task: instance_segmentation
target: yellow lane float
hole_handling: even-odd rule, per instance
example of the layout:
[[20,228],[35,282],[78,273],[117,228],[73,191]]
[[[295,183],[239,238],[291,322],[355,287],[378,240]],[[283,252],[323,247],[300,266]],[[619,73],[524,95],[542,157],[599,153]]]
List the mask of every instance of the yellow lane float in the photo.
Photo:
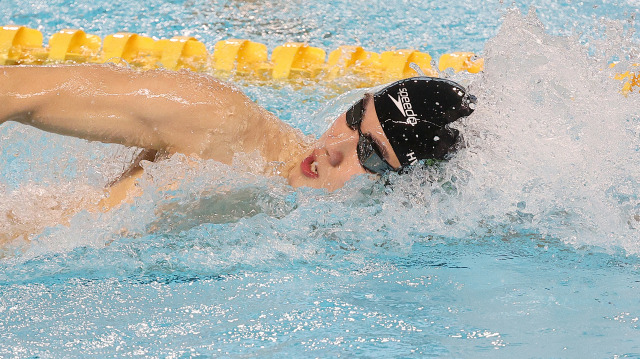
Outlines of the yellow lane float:
[[226,76],[230,76],[234,74],[245,76],[256,73],[258,68],[265,66],[268,62],[268,51],[266,45],[247,40],[237,39],[230,39],[217,42],[214,48],[212,63],[212,67],[219,75]]
[[48,60],[56,62],[64,62],[68,61],[81,63],[82,62],[96,62],[102,45],[102,39],[96,35],[86,34],[83,30],[67,29],[63,29],[57,33],[53,34],[49,41],[49,53]]
[[409,64],[413,63],[417,64],[427,76],[438,76],[437,72],[432,69],[431,64],[432,57],[428,54],[412,50],[398,50],[396,51],[387,51],[382,53],[380,57],[380,62],[383,82],[387,82],[401,79],[417,75],[416,71],[411,68]]
[[124,61],[131,65],[145,69],[150,69],[156,67],[156,63],[160,58],[159,53],[156,49],[155,40],[149,37],[141,36],[136,34],[120,32],[115,34],[109,35],[105,37],[102,51],[101,62],[117,62]]
[[[626,71],[623,73],[617,73],[613,78],[621,81],[625,81],[621,91],[625,96],[633,92],[636,88],[640,91],[640,68],[634,72],[630,71]],[[640,67],[640,63],[630,65],[633,67]],[[613,63],[609,66],[612,68],[616,65]]]
[[41,63],[48,55],[43,46],[43,36],[39,31],[22,26],[2,26],[0,29],[0,65],[29,64],[36,64]]
[[439,70],[444,71],[449,68],[453,68],[454,72],[466,71],[470,73],[477,73],[482,71],[484,67],[484,58],[477,58],[474,53],[468,52],[453,52],[455,53],[444,54],[440,57],[439,62]]
[[176,36],[168,40],[164,39],[156,41],[156,50],[161,54],[159,62],[163,67],[172,70],[177,70],[185,68],[194,71],[203,71],[207,69],[209,55],[205,45],[201,42],[193,37],[181,36]]
[[355,74],[366,76],[375,76],[379,75],[380,69],[378,65],[380,61],[380,55],[374,52],[365,51],[361,46],[349,46],[345,45],[338,48],[330,53],[328,58],[326,75],[327,79],[335,79],[339,77],[348,75],[350,71]]
[[[301,80],[334,81],[347,78],[350,84],[364,87],[417,75],[414,63],[428,76],[439,76],[439,72],[451,69],[456,72],[480,73],[484,67],[484,59],[470,52],[455,52],[444,54],[438,59],[437,70],[432,67],[435,63],[429,54],[411,49],[385,51],[380,54],[368,51],[359,46],[341,46],[330,52],[328,57],[323,49],[304,43],[289,42],[275,48],[269,58],[267,45],[243,39],[222,40],[216,43],[212,55],[208,52],[206,46],[194,37],[182,36],[158,40],[133,33],[121,32],[106,36],[103,43],[101,38],[78,29],[64,29],[52,35],[47,46],[43,46],[43,34],[37,30],[22,26],[9,25],[0,27],[0,65],[60,63],[100,63],[109,62],[122,63],[141,70],[146,70],[160,67],[173,70],[186,69],[194,71],[205,71],[219,77],[241,76],[249,79],[282,81]],[[615,78],[624,82],[622,92],[626,95],[640,88],[640,67],[637,71],[628,71],[616,74]]]
[[312,47],[304,43],[289,42],[274,49],[271,58],[272,66],[266,66],[261,69],[261,75],[264,77],[270,77],[276,80],[304,78],[313,78],[318,76],[324,67],[326,54],[324,50],[316,47]]
[[[77,63],[89,62],[98,63],[110,62],[121,63],[143,70],[161,67],[172,70],[187,69],[194,71],[206,71],[220,77],[240,76],[262,80],[286,81],[290,80],[313,79],[320,81],[332,81],[344,78],[355,79],[359,86],[367,86],[417,75],[410,63],[416,63],[427,76],[438,76],[438,72],[432,68],[432,58],[429,54],[410,49],[387,51],[380,54],[366,50],[359,46],[341,46],[327,54],[323,49],[304,43],[289,42],[275,48],[270,57],[264,44],[242,39],[232,39],[220,41],[215,44],[213,53],[209,54],[205,45],[194,37],[176,36],[170,39],[155,40],[149,37],[131,33],[121,32],[106,36],[104,42],[99,37],[77,29],[64,29],[52,36],[47,47],[43,47],[43,37],[39,31],[22,26],[5,26],[0,29],[0,64],[32,64],[68,62]],[[482,62],[478,61],[471,64],[453,67],[455,71],[482,71]]]

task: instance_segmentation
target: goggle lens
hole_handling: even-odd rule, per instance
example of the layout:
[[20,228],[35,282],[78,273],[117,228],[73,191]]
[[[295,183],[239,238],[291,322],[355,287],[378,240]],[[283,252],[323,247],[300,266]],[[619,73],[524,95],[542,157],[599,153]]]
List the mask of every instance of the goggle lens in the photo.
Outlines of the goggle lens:
[[360,133],[360,136],[357,148],[358,159],[362,166],[369,171],[375,173],[382,175],[388,171],[395,171],[395,169],[388,164],[384,159],[379,150],[370,136]]
[[371,137],[362,133],[360,129],[360,126],[363,119],[365,101],[362,99],[355,103],[346,113],[346,122],[349,128],[353,130],[357,130],[359,134],[359,139],[357,149],[357,153],[359,161],[363,168],[373,173],[379,174],[381,175],[388,171],[398,171],[389,165],[382,155],[380,150]]

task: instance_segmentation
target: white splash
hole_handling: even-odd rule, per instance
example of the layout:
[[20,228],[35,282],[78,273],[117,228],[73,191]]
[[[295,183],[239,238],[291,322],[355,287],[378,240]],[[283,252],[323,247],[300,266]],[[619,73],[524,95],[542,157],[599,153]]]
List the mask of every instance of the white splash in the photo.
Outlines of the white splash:
[[[620,95],[621,82],[613,79],[614,70],[608,68],[609,57],[590,57],[588,48],[575,39],[548,35],[533,12],[525,17],[512,10],[506,17],[498,35],[487,43],[485,51],[486,67],[484,73],[468,87],[478,98],[477,110],[460,126],[467,146],[447,165],[426,172],[437,181],[420,189],[410,183],[425,175],[425,171],[417,171],[411,179],[400,179],[403,197],[418,190],[428,214],[421,216],[423,223],[437,234],[447,236],[471,237],[489,235],[508,235],[518,232],[533,232],[542,238],[552,238],[578,245],[595,245],[607,248],[621,247],[632,253],[639,253],[640,177],[640,95]],[[616,48],[616,44],[609,43],[608,48]]]

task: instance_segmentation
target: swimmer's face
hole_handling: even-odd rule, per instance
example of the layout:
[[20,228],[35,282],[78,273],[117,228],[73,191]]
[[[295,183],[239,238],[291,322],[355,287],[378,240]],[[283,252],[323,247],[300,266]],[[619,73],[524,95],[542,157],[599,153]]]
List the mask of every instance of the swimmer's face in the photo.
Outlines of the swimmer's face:
[[[326,188],[331,191],[341,188],[348,180],[354,176],[371,172],[362,167],[358,157],[357,148],[360,137],[358,129],[351,129],[346,123],[346,113],[343,113],[320,138],[313,148],[300,163],[293,168],[288,177],[289,182],[293,187],[306,186],[316,188]],[[394,168],[400,168],[400,163],[384,133],[376,114],[372,96],[367,94],[364,101],[364,111],[360,128],[361,134],[370,136],[374,144],[387,162]]]

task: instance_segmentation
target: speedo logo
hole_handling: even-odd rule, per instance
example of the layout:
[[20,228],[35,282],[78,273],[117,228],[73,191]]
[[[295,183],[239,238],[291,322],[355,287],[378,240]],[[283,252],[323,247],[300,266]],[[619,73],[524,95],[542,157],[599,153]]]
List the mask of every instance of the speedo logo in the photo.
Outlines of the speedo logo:
[[418,161],[416,157],[415,158],[415,153],[413,151],[406,154],[407,160],[409,161],[410,165],[413,165]]
[[412,108],[412,104],[408,95],[408,91],[405,87],[398,90],[398,95],[397,99],[392,97],[391,95],[388,95],[391,100],[399,110],[405,118],[406,124],[414,126],[417,124],[418,120],[417,115]]

